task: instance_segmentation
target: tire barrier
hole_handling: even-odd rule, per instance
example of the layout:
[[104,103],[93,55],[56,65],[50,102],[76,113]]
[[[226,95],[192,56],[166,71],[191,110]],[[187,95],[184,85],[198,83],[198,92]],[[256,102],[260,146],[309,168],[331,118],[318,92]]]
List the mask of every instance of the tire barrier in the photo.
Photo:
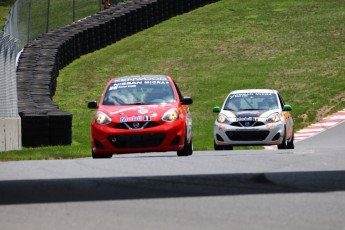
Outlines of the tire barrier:
[[60,110],[57,104],[52,101],[57,85],[57,79],[60,70],[76,59],[83,55],[105,47],[122,39],[157,24],[174,16],[182,14],[219,0],[129,0],[91,16],[60,28],[51,31],[42,35],[24,47],[19,59],[17,69],[17,80],[18,110],[22,120],[22,145],[26,147],[33,147],[53,145],[70,145],[72,142],[72,114],[66,111]]

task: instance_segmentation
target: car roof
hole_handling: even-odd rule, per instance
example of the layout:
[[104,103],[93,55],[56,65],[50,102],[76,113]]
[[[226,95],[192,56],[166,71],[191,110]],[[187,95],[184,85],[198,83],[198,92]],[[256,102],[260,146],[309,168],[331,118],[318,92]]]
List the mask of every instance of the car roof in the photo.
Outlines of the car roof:
[[242,94],[249,93],[271,93],[276,94],[277,92],[276,90],[270,89],[243,89],[241,90],[236,90],[231,92],[230,94],[235,94],[244,93]]

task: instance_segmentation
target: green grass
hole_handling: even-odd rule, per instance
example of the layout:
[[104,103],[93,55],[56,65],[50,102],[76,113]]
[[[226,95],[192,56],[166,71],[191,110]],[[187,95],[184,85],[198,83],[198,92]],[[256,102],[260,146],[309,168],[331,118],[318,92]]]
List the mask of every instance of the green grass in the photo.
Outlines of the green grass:
[[[48,8],[48,1],[31,1],[31,5],[27,2],[19,7],[18,13],[19,15],[19,29],[21,37],[20,38],[24,44],[35,39],[36,38],[47,31],[47,22],[48,24],[48,30],[60,27],[71,23],[75,20],[78,20],[85,17],[96,13],[101,10],[101,6],[100,1],[96,0],[75,0],[75,11],[73,11],[73,1],[69,0],[51,0]],[[30,20],[28,25],[28,8],[31,8],[30,15]]]
[[[34,1],[22,1],[22,4],[18,4],[18,28],[22,47],[29,41],[33,40],[42,34],[49,30],[63,26],[96,13],[103,9],[103,6],[100,0],[53,0],[47,1],[38,0]],[[4,15],[2,23],[3,25],[11,5],[16,1],[12,0],[6,0],[4,1],[0,1],[0,15]],[[30,8],[30,14],[28,13]]]
[[12,5],[15,1],[16,0],[0,0],[0,25],[1,31],[4,24],[5,24],[7,15],[8,15]]
[[61,71],[58,80],[58,87],[54,101],[58,103],[61,109],[73,112],[73,142],[71,146],[46,147],[1,153],[0,159],[30,159],[69,158],[90,156],[90,139],[89,132],[90,120],[95,111],[87,109],[86,102],[91,99],[98,99],[107,81],[114,76],[142,74],[168,74],[174,78],[184,95],[193,97],[194,103],[191,107],[193,118],[193,132],[194,150],[213,150],[213,123],[216,117],[212,110],[213,106],[222,104],[225,97],[231,90],[247,88],[273,88],[279,90],[287,103],[292,105],[296,131],[335,111],[345,108],[345,29],[343,25],[345,18],[344,4],[342,0],[325,1],[321,0],[287,0],[283,1],[251,0],[246,1],[236,0],[224,0],[172,19],[120,41],[99,51],[83,56]]

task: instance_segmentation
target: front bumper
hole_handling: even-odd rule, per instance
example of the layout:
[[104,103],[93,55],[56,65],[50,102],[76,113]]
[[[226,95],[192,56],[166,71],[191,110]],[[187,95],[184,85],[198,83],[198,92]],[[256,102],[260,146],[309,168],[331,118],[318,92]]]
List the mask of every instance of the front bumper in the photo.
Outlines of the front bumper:
[[216,121],[214,125],[214,136],[215,144],[220,145],[232,145],[236,146],[257,145],[277,145],[282,143],[284,136],[284,122],[270,123],[264,124],[260,126],[250,127],[239,127],[221,123],[219,123]]
[[130,129],[123,129],[115,128],[111,125],[103,126],[95,124],[91,124],[91,139],[93,152],[97,154],[113,154],[130,153],[153,152],[178,151],[183,149],[184,144],[185,128],[184,122],[182,119],[174,122],[164,122],[157,126],[148,128]]

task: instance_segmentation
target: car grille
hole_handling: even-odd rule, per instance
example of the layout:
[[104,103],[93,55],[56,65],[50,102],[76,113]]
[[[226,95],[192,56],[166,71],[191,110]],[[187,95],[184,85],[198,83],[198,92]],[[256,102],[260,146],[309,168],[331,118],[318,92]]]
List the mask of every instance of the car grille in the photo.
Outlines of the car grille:
[[108,139],[113,146],[117,148],[132,148],[149,147],[153,147],[161,145],[161,144],[164,140],[166,136],[166,134],[162,133],[148,133],[150,134],[145,134],[125,135],[114,135],[108,136]]
[[265,131],[227,131],[226,134],[230,140],[237,141],[262,141],[266,139],[269,134],[269,131],[263,130]]
[[149,122],[132,122],[118,123],[113,126],[114,128],[123,129],[137,129],[150,128],[155,127],[161,125],[157,122],[152,122],[153,121]]
[[252,121],[238,121],[240,122],[235,122],[231,123],[232,126],[241,127],[253,127],[266,125],[262,122]]

